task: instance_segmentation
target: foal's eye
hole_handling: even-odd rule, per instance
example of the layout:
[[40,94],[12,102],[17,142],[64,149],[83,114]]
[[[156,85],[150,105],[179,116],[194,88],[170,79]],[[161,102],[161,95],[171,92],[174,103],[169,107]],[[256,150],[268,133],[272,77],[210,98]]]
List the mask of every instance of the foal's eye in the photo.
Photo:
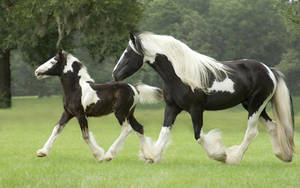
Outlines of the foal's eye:
[[53,64],[57,63],[55,61],[51,61],[51,64],[55,65]]

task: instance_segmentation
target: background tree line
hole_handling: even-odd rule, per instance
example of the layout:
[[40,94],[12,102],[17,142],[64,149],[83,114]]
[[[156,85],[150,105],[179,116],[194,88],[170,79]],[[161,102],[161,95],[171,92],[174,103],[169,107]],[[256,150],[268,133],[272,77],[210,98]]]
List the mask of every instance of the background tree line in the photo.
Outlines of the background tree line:
[[[221,61],[246,58],[251,59],[256,59],[270,66],[275,66],[286,74],[289,86],[293,94],[300,94],[300,57],[299,53],[300,45],[300,30],[299,5],[298,1],[272,0],[156,0],[127,1],[123,0],[103,1],[85,1],[81,0],[69,1],[50,1],[41,5],[34,1],[24,0],[22,4],[15,8],[13,12],[8,11],[13,21],[9,22],[5,21],[6,14],[1,11],[0,16],[1,30],[0,39],[6,41],[0,45],[0,49],[9,49],[11,53],[12,95],[37,95],[41,96],[61,93],[60,84],[56,78],[40,80],[34,78],[33,72],[37,65],[44,62],[55,54],[58,38],[61,38],[60,46],[71,52],[85,63],[92,77],[99,83],[111,81],[111,72],[118,58],[127,45],[129,31],[150,31],[155,33],[171,35],[188,44],[192,49]],[[160,79],[148,66],[144,66],[142,70],[126,81],[133,83],[140,81],[154,85],[160,85]],[[3,34],[13,32],[11,38],[2,36]],[[31,17],[27,18],[27,12],[31,12]],[[19,13],[23,13],[26,19],[22,18]],[[4,22],[8,27],[1,27]]]

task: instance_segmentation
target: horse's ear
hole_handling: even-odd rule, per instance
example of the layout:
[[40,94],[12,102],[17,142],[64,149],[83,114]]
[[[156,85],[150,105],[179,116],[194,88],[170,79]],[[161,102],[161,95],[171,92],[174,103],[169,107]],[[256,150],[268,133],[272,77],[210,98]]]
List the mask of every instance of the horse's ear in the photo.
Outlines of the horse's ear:
[[135,46],[135,39],[136,39],[135,35],[131,32],[130,33],[130,39]]
[[63,57],[63,50],[61,49],[59,49],[58,54],[60,59],[64,58]]

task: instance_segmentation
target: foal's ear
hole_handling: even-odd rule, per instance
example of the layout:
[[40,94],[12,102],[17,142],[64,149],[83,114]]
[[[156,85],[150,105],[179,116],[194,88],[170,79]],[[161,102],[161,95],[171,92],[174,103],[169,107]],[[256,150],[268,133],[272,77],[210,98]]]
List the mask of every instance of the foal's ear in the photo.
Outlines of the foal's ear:
[[130,39],[134,45],[136,45],[135,40],[136,39],[135,35],[131,32],[130,33]]

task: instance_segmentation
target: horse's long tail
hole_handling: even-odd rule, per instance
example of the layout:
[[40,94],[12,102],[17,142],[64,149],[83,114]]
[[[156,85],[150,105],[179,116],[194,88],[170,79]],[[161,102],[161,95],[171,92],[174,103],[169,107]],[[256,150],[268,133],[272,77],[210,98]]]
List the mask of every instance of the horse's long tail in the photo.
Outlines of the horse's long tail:
[[163,91],[159,88],[151,86],[145,84],[139,83],[140,84],[136,84],[135,87],[137,89],[138,95],[138,102],[143,104],[146,103],[156,103],[160,102],[164,100],[163,95]]
[[272,99],[273,115],[275,116],[277,133],[279,143],[280,147],[280,153],[276,154],[276,156],[284,161],[289,162],[291,162],[293,157],[294,149],[294,116],[292,100],[289,91],[285,82],[283,78],[283,74],[278,71],[273,70],[278,81],[276,90]]

